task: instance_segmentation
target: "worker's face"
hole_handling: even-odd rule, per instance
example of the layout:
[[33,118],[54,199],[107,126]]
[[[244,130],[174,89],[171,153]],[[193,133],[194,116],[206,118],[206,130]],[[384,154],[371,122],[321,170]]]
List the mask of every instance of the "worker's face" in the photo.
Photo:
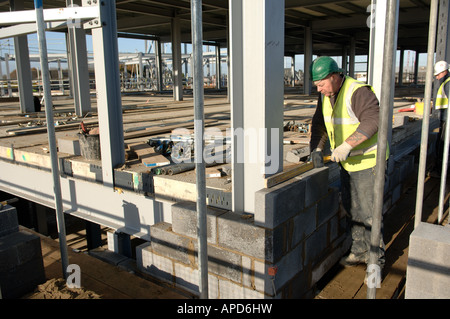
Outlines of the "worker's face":
[[338,91],[340,87],[342,80],[338,73],[334,73],[319,81],[314,81],[314,85],[318,86],[317,87],[318,92],[328,97],[335,95]]
[[439,80],[445,76],[448,72],[448,70],[446,70],[440,73],[435,76],[436,80]]

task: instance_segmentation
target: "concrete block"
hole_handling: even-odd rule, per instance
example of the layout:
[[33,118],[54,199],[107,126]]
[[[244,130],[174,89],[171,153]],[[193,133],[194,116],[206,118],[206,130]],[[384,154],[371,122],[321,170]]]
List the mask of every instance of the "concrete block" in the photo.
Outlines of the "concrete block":
[[[152,251],[163,256],[167,256],[174,260],[185,264],[195,268],[198,267],[198,244],[197,240],[176,234],[172,232],[170,224],[162,222],[151,227],[151,245]],[[209,245],[207,249],[208,255],[208,270],[209,272],[237,282],[241,282],[242,276],[241,255],[234,253],[231,251]]]
[[166,257],[154,254],[149,243],[146,243],[136,247],[136,253],[137,257],[136,262],[138,269],[162,280],[170,283],[174,283],[174,264],[172,260]]
[[450,228],[443,226],[426,223],[420,223],[415,229],[410,237],[410,241],[407,270],[405,298],[421,298],[432,297],[436,299],[444,298],[446,299],[450,298]]
[[301,159],[309,155],[310,153],[310,151],[309,146],[303,146],[305,147],[294,149],[293,149],[287,152],[285,159],[285,160],[289,162],[296,163],[300,162]]
[[66,137],[62,137],[58,138],[58,151],[64,153],[80,156],[81,154],[80,144],[79,141],[78,136],[64,136]]
[[[266,299],[269,297],[256,290],[247,287],[243,287],[237,284],[227,280],[223,280],[219,278],[219,298],[222,299]],[[261,312],[262,314],[262,309]]]
[[292,244],[291,242],[292,247],[296,246],[299,243],[305,238],[312,234],[316,228],[316,215],[317,205],[313,205],[305,209],[293,218],[293,222],[294,226],[292,237]]
[[296,178],[306,181],[305,190],[305,200],[304,207],[308,207],[314,204],[321,198],[325,196],[328,192],[328,181],[329,171],[328,167],[324,166],[325,167],[313,169]]
[[[278,294],[285,284],[293,278],[300,272],[303,270],[303,245],[299,245],[284,256],[275,264],[263,264],[255,261],[255,276],[259,279],[254,281],[256,290],[261,291],[270,296],[274,296]],[[269,274],[269,267],[276,267],[277,271],[274,277]]]
[[270,188],[265,188],[260,190],[255,193],[255,225],[273,229],[290,218],[302,211],[304,207],[305,189],[306,182],[301,179],[292,179],[283,183]]
[[310,288],[318,282],[341,258],[347,252],[351,245],[351,238],[346,236],[341,236],[338,240],[333,243],[334,248],[330,250],[329,254],[324,257],[323,260],[316,263],[311,272],[311,280],[308,284],[308,288]]
[[319,200],[317,204],[317,225],[318,227],[324,223],[337,214],[339,207],[339,190],[336,188],[330,188],[328,194],[324,197]]
[[[183,201],[173,205],[172,208],[172,231],[176,233],[195,238],[197,238],[197,216],[196,203],[187,201]],[[207,209],[207,241],[210,243],[216,243],[217,231],[217,217],[227,212],[226,210],[221,209],[208,206]]]
[[304,264],[305,266],[311,264],[312,266],[318,258],[325,250],[327,248],[328,240],[327,236],[328,226],[327,224],[324,224],[318,228],[317,228],[315,232],[305,240],[305,257]]
[[272,262],[281,256],[281,250],[274,250],[274,247],[278,247],[282,246],[282,230],[273,231],[254,225],[253,218],[247,218],[248,215],[243,215],[231,212],[221,215],[218,221],[218,244],[223,247],[237,251],[253,257],[258,258]]
[[19,231],[17,212],[15,207],[8,205],[3,206],[5,207],[0,207],[0,237]]
[[208,271],[212,273],[239,283],[242,282],[242,260],[241,255],[232,252],[224,249],[222,249],[209,245],[207,249],[208,251]]
[[23,231],[19,231],[0,237],[0,285],[3,298],[7,299],[12,298],[18,298],[34,289],[39,284],[45,282],[45,273],[42,258],[42,254],[40,242],[40,238],[33,234]]
[[34,259],[42,259],[42,255],[40,241],[39,237],[25,231],[19,231],[2,237],[0,237],[0,271],[4,271],[18,266]]
[[[175,284],[178,286],[188,290],[193,293],[199,294],[199,274],[198,269],[187,266],[179,263],[175,263],[174,267],[175,277]],[[210,274],[208,274],[208,298],[213,299],[219,299],[218,278]]]
[[196,240],[183,236],[181,236],[171,231],[172,227],[170,224],[163,222],[151,226],[150,230],[151,242],[151,247],[154,252],[160,255],[169,257],[177,261],[193,266],[196,264],[195,257],[196,252],[194,247]]

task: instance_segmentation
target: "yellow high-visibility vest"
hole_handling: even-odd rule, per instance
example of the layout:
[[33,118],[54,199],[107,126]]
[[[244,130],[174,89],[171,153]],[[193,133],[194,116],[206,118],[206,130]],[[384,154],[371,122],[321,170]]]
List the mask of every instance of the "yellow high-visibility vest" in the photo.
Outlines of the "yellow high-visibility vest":
[[450,81],[450,77],[449,77],[442,83],[438,90],[435,103],[435,109],[443,109],[448,108],[448,104],[449,100],[444,89],[444,86]]
[[[353,112],[351,102],[352,96],[356,89],[365,86],[369,86],[374,93],[374,90],[371,86],[347,76],[346,76],[335,103],[334,107],[332,107],[329,97],[323,96],[322,108],[325,124],[329,138],[331,148],[333,149],[340,145],[351,135],[355,132],[360,123],[358,119]],[[374,167],[376,165],[377,145],[378,134],[376,133],[370,138],[351,150],[353,151],[362,150],[363,154],[348,157],[347,160],[340,162],[344,169],[348,171],[358,171]],[[387,145],[386,154],[386,160],[389,156],[389,145]]]

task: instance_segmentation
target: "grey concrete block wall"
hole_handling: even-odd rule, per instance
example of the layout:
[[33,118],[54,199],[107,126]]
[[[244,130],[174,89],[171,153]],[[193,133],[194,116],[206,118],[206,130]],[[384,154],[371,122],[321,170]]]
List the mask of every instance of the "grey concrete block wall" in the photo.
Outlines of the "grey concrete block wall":
[[33,290],[39,284],[45,282],[45,274],[43,265],[40,241],[39,237],[30,233],[23,231],[16,231],[0,238],[0,286],[3,298],[7,299],[20,297],[24,294]]
[[420,223],[415,229],[410,237],[406,282],[405,298],[410,299],[450,299],[450,227],[426,223]]
[[288,181],[270,188],[261,189],[255,193],[255,224],[267,228],[275,228],[279,225],[295,215],[306,207],[310,206],[320,198],[324,196],[327,192],[328,178],[328,167],[313,169],[297,177],[292,178]]
[[30,292],[39,284],[45,282],[45,273],[43,264],[41,246],[39,237],[28,232],[19,230],[18,220],[16,208],[12,206],[6,205],[0,209],[0,286],[2,298],[8,299],[19,298],[26,293]]
[[[351,240],[348,230],[348,218],[340,203],[339,188],[330,186],[329,167],[317,168],[276,186],[256,192],[255,199],[257,211],[253,214],[238,214],[222,209],[208,207],[207,222],[208,264],[210,298],[227,298],[224,296],[252,296],[252,298],[303,298],[313,296],[314,285],[350,248]],[[141,269],[173,284],[183,287],[195,293],[198,289],[197,226],[196,204],[191,202],[181,202],[172,206],[172,224],[160,223],[152,226],[150,230],[152,241],[137,248]],[[383,212],[387,212],[404,190],[403,184],[414,172],[414,156],[409,155],[391,162],[394,167],[387,171]],[[268,274],[277,269],[275,276]]]
[[[209,298],[291,298],[295,296],[304,297],[310,295],[315,281],[335,264],[347,249],[346,216],[339,209],[339,189],[328,187],[328,168],[313,169],[308,173],[272,188],[259,191],[256,197],[265,202],[258,208],[270,215],[266,222],[257,221],[257,214],[239,214],[224,210],[208,207],[207,225]],[[150,227],[151,241],[137,247],[137,264],[142,270],[170,283],[198,293],[197,221],[195,203],[189,202],[180,202],[172,206],[172,224],[162,222]],[[316,277],[310,276],[313,270]]]

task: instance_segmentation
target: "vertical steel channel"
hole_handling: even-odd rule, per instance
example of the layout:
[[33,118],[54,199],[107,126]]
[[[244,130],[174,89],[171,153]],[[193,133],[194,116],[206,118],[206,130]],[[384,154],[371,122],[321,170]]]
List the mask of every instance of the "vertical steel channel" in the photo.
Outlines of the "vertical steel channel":
[[42,73],[45,107],[46,118],[52,171],[54,187],[55,203],[56,214],[61,256],[63,275],[66,280],[67,278],[68,254],[67,250],[65,226],[61,192],[57,152],[53,113],[53,109],[49,74],[48,63],[48,59],[46,43],[45,28],[43,12],[43,4],[42,0],[34,0],[36,15],[37,31],[37,35],[39,47],[40,61]]
[[208,277],[207,254],[206,227],[207,218],[206,213],[206,192],[205,169],[205,163],[203,160],[204,138],[204,106],[203,77],[202,22],[202,0],[191,0],[191,22],[193,53],[193,73],[194,79],[193,83],[194,111],[194,157],[196,169],[197,195],[198,249],[199,277],[199,291],[201,299],[208,299]]
[[[386,155],[388,136],[388,128],[391,101],[393,98],[391,89],[393,82],[393,71],[395,60],[394,54],[395,28],[398,0],[388,0],[387,7],[387,11],[384,50],[385,57],[383,61],[383,75],[381,92],[377,152],[376,177],[374,188],[374,211],[372,220],[371,237],[371,241],[367,271],[367,276],[369,281],[375,278],[374,282],[368,283],[367,292],[367,299],[375,299],[376,295],[376,284],[382,279],[377,277],[382,276],[378,270],[369,266],[378,264],[378,249],[382,235],[381,232],[384,194],[384,185],[386,165]],[[369,272],[375,270],[373,274]]]
[[449,102],[445,111],[447,119],[446,118],[445,132],[445,136],[444,149],[442,163],[441,175],[440,190],[439,198],[438,215],[438,223],[441,224],[443,217],[444,201],[446,186],[446,181],[448,166],[449,147],[450,133],[450,129],[448,123],[448,107],[450,106],[450,102]]
[[425,87],[424,100],[424,105],[422,127],[421,137],[420,154],[419,166],[417,187],[416,204],[414,227],[417,227],[421,221],[422,217],[423,198],[424,190],[424,184],[426,168],[429,128],[429,119],[432,88],[434,64],[434,56],[436,37],[437,18],[438,10],[438,0],[432,0],[430,8],[428,43],[427,56],[427,66]]

